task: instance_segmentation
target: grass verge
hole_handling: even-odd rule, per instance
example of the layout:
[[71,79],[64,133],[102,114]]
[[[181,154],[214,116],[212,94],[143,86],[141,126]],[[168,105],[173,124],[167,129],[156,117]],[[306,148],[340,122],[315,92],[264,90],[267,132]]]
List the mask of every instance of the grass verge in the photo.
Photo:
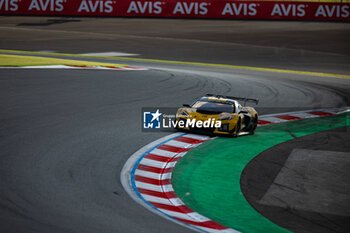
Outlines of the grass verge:
[[172,182],[175,192],[183,201],[188,206],[195,211],[223,225],[234,229],[244,233],[285,233],[289,231],[275,224],[258,213],[246,200],[241,191],[240,184],[240,176],[245,166],[256,156],[267,149],[272,147],[280,143],[299,137],[327,130],[350,125],[350,113],[345,113],[339,115],[307,119],[259,127],[255,135],[233,138],[235,139],[220,137],[205,143],[187,153],[175,166],[172,176]]

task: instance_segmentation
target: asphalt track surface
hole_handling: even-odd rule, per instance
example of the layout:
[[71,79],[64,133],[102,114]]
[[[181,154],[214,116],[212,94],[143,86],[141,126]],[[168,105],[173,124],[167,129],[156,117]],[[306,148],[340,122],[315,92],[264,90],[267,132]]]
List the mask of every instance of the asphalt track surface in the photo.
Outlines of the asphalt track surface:
[[288,141],[275,146],[261,153],[246,166],[241,177],[241,188],[247,200],[255,209],[274,222],[293,232],[350,232],[350,198],[348,194],[350,190],[350,175],[348,171],[350,161],[349,157],[350,143],[349,127],[342,127],[305,136]]
[[[350,104],[350,79],[311,76],[236,69],[202,67],[187,65],[118,61],[122,63],[151,67],[149,71],[38,70],[0,69],[0,188],[0,232],[41,232],[170,232],[193,232],[150,212],[130,198],[124,190],[120,182],[120,171],[130,155],[144,145],[165,135],[165,133],[145,133],[141,131],[141,107],[176,107],[206,93],[217,93],[260,98],[260,114],[324,107],[338,107]],[[43,50],[71,53],[98,52],[114,51],[136,53],[145,58],[190,61],[291,69],[344,74],[350,74],[348,37],[349,29],[348,24],[288,22],[189,20],[121,19],[9,17],[0,17],[0,49],[18,49],[34,51]]]

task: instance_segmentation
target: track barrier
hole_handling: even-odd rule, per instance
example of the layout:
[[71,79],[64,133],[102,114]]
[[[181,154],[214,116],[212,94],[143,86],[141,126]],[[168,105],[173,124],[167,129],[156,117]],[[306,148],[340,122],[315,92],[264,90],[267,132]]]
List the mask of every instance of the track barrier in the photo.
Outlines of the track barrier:
[[262,19],[285,20],[310,20],[343,21],[350,21],[350,3],[330,2],[310,2],[288,1],[247,1],[213,0],[148,0],[130,1],[132,0],[0,0],[0,15],[33,15],[38,16],[42,15],[51,16],[100,16],[123,17],[149,17],[172,18],[205,18],[228,19]]

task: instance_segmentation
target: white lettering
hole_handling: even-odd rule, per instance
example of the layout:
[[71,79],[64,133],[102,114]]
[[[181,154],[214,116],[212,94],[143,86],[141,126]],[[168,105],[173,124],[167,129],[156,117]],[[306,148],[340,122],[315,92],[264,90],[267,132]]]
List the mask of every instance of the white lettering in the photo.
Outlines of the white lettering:
[[0,0],[0,10],[11,11],[17,11],[18,9],[18,4],[19,0]]
[[281,4],[282,11],[284,15],[284,16],[288,16],[292,8],[292,5],[290,4],[287,5],[287,9],[285,5],[286,4]]
[[298,4],[297,11],[298,11],[297,16],[301,17],[305,16],[305,12],[306,14],[305,9],[305,5],[304,4],[300,4],[299,6]]
[[28,9],[29,10],[34,10],[32,9],[39,11],[54,11],[59,12],[63,10],[64,9],[63,5],[63,1],[65,0],[45,0],[47,1],[41,0],[32,0],[32,1]]
[[188,15],[192,14],[199,15],[204,15],[208,13],[208,8],[207,10],[208,3],[202,2],[204,3],[192,2],[191,3],[185,2],[177,2],[173,11],[173,14],[178,14],[178,13],[182,14],[186,14]]
[[282,16],[282,14],[279,4],[275,4],[271,14],[271,16],[273,16],[277,14],[277,15]]
[[[256,8],[257,4],[252,3],[254,4],[249,4],[249,13],[248,14],[252,16],[256,15],[257,13],[257,12]],[[221,121],[220,124],[221,126]]]
[[200,6],[200,9],[199,14],[204,15],[205,15],[209,12],[208,11],[207,7],[208,3],[200,3],[199,8]]
[[[167,122],[164,117],[163,120],[163,125],[162,123],[163,128],[170,128],[171,127],[171,123],[173,123],[169,120],[168,120],[168,124],[165,122]],[[176,123],[175,124],[176,126]]]
[[111,13],[113,10],[112,2],[113,3],[112,1],[106,1],[105,4],[105,8],[106,8],[104,12],[107,13]]
[[338,18],[343,17],[345,18],[349,16],[349,10],[348,12],[349,6],[345,5],[346,6],[334,5],[331,7],[327,5],[326,5],[324,6],[328,17],[336,17]]
[[187,119],[186,123],[186,127],[195,127],[196,120],[194,119],[191,120]]
[[112,7],[113,1],[105,1],[99,0],[94,2],[90,0],[89,1],[85,0],[83,0],[80,5],[78,9],[78,12],[83,12],[83,11],[88,13],[91,12],[96,13],[94,12],[105,13],[111,13],[113,10],[113,5]]
[[[326,5],[322,6],[321,5],[316,13],[316,17],[317,16],[320,14],[325,17],[335,17],[339,18],[341,17],[345,18],[349,16],[349,10],[348,12],[349,6],[345,5],[346,6],[334,5],[332,6]],[[322,11],[320,8],[322,7]]]
[[0,0],[0,9],[2,10],[3,9],[3,5],[5,5],[5,9],[7,12],[8,8],[8,1],[6,0]]
[[163,119],[163,128],[170,128],[171,126],[175,128],[177,127],[182,128],[195,128],[193,127],[202,128],[210,128],[215,127],[220,128],[221,126],[221,121],[217,121],[213,118],[210,118],[204,121],[193,119],[180,120],[174,121],[170,119],[169,118],[167,123],[164,117]]
[[300,17],[305,15],[305,5],[303,4],[298,5],[294,4],[275,4],[271,14],[271,16],[277,15],[280,16],[298,16]]
[[154,9],[156,9],[152,12],[155,14],[161,14],[162,12],[161,4],[163,3],[160,2],[155,2],[154,5]]
[[349,6],[345,5],[345,6],[336,5],[331,6],[327,5],[320,5],[317,9],[315,15],[316,17],[320,16],[325,17],[334,17],[341,18],[339,17],[345,18],[349,17]]
[[322,5],[317,8],[315,16],[317,17],[318,16],[323,15],[321,16],[326,17],[327,16],[325,10],[324,10]]
[[40,6],[41,6],[41,10],[46,11],[49,5],[50,1],[51,0],[46,0],[44,3],[43,0],[39,0]]
[[10,7],[11,5],[10,10],[11,11],[17,11],[18,9],[18,1],[20,0],[11,0],[10,3]]
[[181,2],[177,2],[177,3],[173,11],[173,14],[177,14],[179,11],[181,14],[185,14],[183,9],[182,6]]
[[40,11],[40,7],[37,1],[38,0],[33,0],[30,5],[28,9],[28,10],[32,10],[34,8],[38,11]]
[[132,1],[129,6],[128,11],[127,9],[127,13],[131,13],[133,11],[136,13],[138,13],[138,10],[135,2],[133,1]]
[[323,5],[320,5],[317,10],[315,14],[316,18],[317,17],[321,15],[324,17],[327,17],[326,13],[323,7]]
[[196,122],[196,127],[198,128],[202,128],[203,124],[203,121],[199,121],[201,120],[197,121]]
[[207,120],[203,122],[203,126],[204,128],[208,128],[211,127],[211,123],[212,123],[210,119],[208,120]]
[[345,18],[349,17],[349,6],[343,6],[341,10],[342,10],[342,12],[341,17]]
[[[179,127],[184,128],[185,124],[185,122],[184,121],[180,121],[179,123]],[[175,127],[176,127],[176,126],[175,125]]]
[[335,11],[336,6],[332,6],[330,10],[330,7],[327,5],[325,5],[326,12],[329,17],[332,17]]
[[233,15],[233,13],[230,3],[227,3],[224,8],[222,12],[222,15],[226,15],[227,13],[231,15]]
[[141,13],[145,13],[147,6],[148,2],[145,2],[143,6],[142,3],[138,1],[137,3],[138,7],[139,8]]
[[55,10],[59,12],[63,11],[64,10],[63,3],[64,0],[60,0],[56,1],[56,6],[57,6]]
[[232,3],[233,4],[227,3],[224,8],[222,12],[222,15],[226,15],[226,14],[239,16],[240,15],[246,16],[248,15],[252,16],[256,15],[257,11],[256,8],[257,4],[253,3],[249,4],[245,3],[238,3],[240,4]]
[[150,1],[146,2],[136,1],[138,2],[132,1],[129,6],[127,13],[135,13],[137,14],[142,13],[142,14],[147,12],[147,10],[149,14],[160,14],[162,11],[162,7],[161,9],[162,2],[156,1],[158,2],[152,2]]
[[241,11],[243,7],[243,4],[239,4],[238,9],[236,4],[232,4],[232,5],[235,15],[240,15]]
[[88,1],[90,9],[91,9],[91,12],[96,12],[99,2],[100,1],[96,1],[94,4],[92,1]]

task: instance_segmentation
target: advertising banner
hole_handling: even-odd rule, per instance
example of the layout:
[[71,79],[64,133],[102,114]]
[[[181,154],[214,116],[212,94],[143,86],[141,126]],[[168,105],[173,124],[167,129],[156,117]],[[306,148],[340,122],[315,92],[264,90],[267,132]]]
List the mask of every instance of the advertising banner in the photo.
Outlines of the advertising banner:
[[310,2],[267,1],[240,1],[218,0],[171,0],[149,1],[141,0],[137,1],[125,0],[0,0],[0,15],[41,15],[64,16],[110,16],[133,17],[152,17],[175,18],[206,18],[239,19],[271,19],[294,20],[316,20],[339,21],[350,21],[350,3],[332,3]]

